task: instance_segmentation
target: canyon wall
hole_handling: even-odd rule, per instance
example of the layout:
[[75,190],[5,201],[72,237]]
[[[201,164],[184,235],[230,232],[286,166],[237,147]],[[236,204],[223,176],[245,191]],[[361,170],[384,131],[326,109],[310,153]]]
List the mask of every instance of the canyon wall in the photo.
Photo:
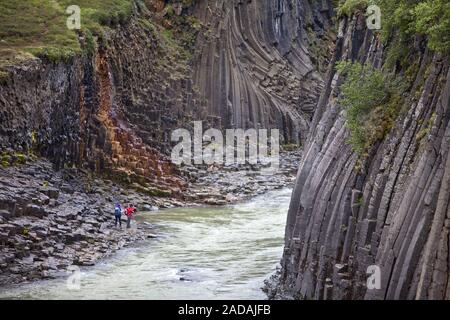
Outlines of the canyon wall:
[[[317,106],[298,173],[287,220],[285,243],[278,294],[286,294],[302,299],[450,299],[449,233],[450,229],[450,86],[449,57],[430,52],[423,44],[411,48],[416,54],[416,72],[412,73],[411,86],[404,95],[406,108],[385,138],[375,144],[362,160],[352,149],[348,142],[349,134],[345,121],[345,111],[339,103],[340,89],[343,78],[335,69],[336,62],[346,59],[370,64],[379,69],[385,61],[387,51],[378,34],[366,29],[365,18],[360,15],[351,19],[342,19],[324,90]],[[381,289],[367,289],[366,282],[370,274],[365,274],[371,265],[379,266],[381,273]]]
[[[80,37],[84,52],[67,61],[53,61],[31,57],[7,68],[7,76],[3,78],[0,87],[1,118],[0,131],[0,146],[5,155],[3,163],[7,163],[10,152],[35,153],[51,159],[58,168],[75,165],[113,176],[121,180],[162,185],[172,193],[184,185],[166,156],[171,150],[170,132],[176,128],[192,128],[192,120],[203,120],[210,126],[248,128],[280,128],[283,143],[300,143],[304,141],[314,109],[323,86],[321,66],[326,62],[333,36],[328,23],[331,11],[330,2],[273,0],[255,1],[197,1],[183,5],[176,1],[149,0],[144,3],[136,2],[130,19],[105,31],[93,40],[81,32]],[[189,21],[198,21],[199,30],[193,30],[178,22],[185,18]],[[180,39],[194,37],[194,46],[182,45]]]
[[[282,142],[298,143],[304,142],[309,127],[309,123],[323,85],[323,79],[316,66],[324,63],[327,56],[331,36],[329,22],[331,7],[328,1],[298,1],[276,0],[248,1],[236,0],[230,1],[219,0],[199,1],[195,8],[194,14],[208,30],[198,36],[193,66],[194,74],[194,81],[202,96],[206,97],[209,113],[220,119],[222,127],[230,128],[280,128]],[[313,47],[317,49],[317,54],[310,54]],[[311,56],[317,57],[312,62]]]
[[8,76],[0,86],[1,119],[0,132],[0,143],[4,165],[13,153],[33,153],[52,159],[57,169],[74,165],[126,182],[139,182],[144,188],[158,186],[170,193],[179,192],[185,184],[163,151],[167,152],[170,141],[170,128],[183,126],[179,122],[187,122],[191,114],[197,109],[191,83],[185,70],[179,70],[178,64],[171,62],[177,59],[176,53],[167,51],[167,40],[162,39],[148,19],[150,12],[145,8],[136,7],[133,17],[124,25],[106,32],[91,45],[85,37],[79,38],[84,47],[94,46],[69,61],[51,61],[31,57],[19,64],[8,67]]

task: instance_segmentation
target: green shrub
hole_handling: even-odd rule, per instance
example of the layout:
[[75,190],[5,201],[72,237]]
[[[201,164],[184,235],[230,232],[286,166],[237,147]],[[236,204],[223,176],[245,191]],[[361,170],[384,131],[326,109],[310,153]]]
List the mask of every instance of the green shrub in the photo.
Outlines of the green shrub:
[[384,40],[387,41],[392,40],[390,36],[395,35],[395,43],[401,43],[407,48],[412,37],[416,35],[423,35],[427,36],[428,42],[428,46],[431,50],[444,53],[450,52],[450,2],[447,0],[400,0],[396,1],[390,0],[342,0],[338,2],[337,10],[338,16],[350,16],[358,12],[364,13],[367,6],[371,4],[375,4],[379,6],[381,10],[381,33]]
[[402,0],[398,1],[386,0],[376,0],[375,3],[380,6],[382,15],[381,14],[382,32],[383,38],[386,42],[394,33],[397,37],[396,42],[403,42],[406,47],[415,35],[423,35],[427,36],[428,42],[428,46],[431,50],[444,53],[450,52],[450,2],[447,0]]
[[56,63],[61,61],[65,62],[69,62],[76,54],[81,52],[81,50],[74,50],[70,48],[59,47],[55,47],[51,46],[52,47],[44,47],[30,48],[25,50],[37,57],[49,60]]
[[428,45],[432,50],[442,52],[450,52],[450,2],[447,0],[429,0],[427,1],[418,3],[411,11],[414,22],[411,27],[415,32],[424,34],[428,36]]
[[345,109],[346,125],[350,132],[349,143],[354,151],[362,156],[376,141],[383,139],[388,132],[394,125],[394,121],[403,103],[401,95],[402,89],[399,82],[368,65],[362,65],[358,63],[342,62],[337,65],[337,69],[345,79],[341,85],[341,93],[340,102]]
[[345,15],[349,17],[353,15],[354,13],[359,12],[363,12],[369,4],[370,0],[342,0],[338,2],[337,12],[338,16],[342,16]]

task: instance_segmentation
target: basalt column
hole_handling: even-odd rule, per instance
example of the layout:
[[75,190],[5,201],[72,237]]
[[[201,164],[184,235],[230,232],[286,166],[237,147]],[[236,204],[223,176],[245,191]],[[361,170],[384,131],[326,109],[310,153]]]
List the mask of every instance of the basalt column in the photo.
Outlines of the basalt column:
[[[349,60],[379,67],[383,65],[387,50],[377,34],[366,29],[365,16],[341,21],[336,48],[324,92],[318,104],[299,169],[288,215],[280,285],[282,292],[303,299],[450,299],[449,252],[450,203],[449,185],[450,181],[450,57],[434,53],[423,47],[416,48],[415,62],[417,66],[408,88],[403,95],[405,100],[403,108],[390,132],[372,146],[367,156],[358,157],[348,142],[350,134],[346,124],[346,112],[339,102],[342,75],[336,72],[335,62]],[[371,265],[379,268],[380,288],[367,288],[367,270]]]
[[[328,27],[329,8],[326,1],[320,4],[315,3],[314,8],[306,1],[269,0],[249,1],[212,0],[199,2],[194,13],[207,29],[197,40],[197,50],[194,56],[194,81],[200,92],[206,99],[211,116],[219,117],[223,128],[279,128],[284,142],[301,143],[307,131],[309,122],[323,84],[322,77],[309,57],[312,41]],[[306,28],[318,31],[308,34]]]

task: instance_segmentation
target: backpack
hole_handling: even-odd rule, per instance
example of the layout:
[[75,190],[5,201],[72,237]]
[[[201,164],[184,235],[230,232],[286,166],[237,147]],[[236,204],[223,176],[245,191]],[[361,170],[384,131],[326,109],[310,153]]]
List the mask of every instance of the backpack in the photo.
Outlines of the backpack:
[[121,216],[122,213],[120,208],[119,207],[115,207],[115,215],[117,216]]

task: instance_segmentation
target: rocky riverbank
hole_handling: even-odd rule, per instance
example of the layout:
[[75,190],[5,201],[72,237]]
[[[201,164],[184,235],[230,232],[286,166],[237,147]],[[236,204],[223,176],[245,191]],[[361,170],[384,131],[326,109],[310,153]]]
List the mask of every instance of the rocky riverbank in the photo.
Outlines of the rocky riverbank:
[[105,257],[128,244],[150,236],[150,225],[140,224],[129,230],[114,228],[111,211],[114,200],[135,202],[139,198],[146,202],[145,196],[134,193],[108,181],[93,178],[85,173],[74,170],[63,170],[55,173],[50,163],[44,160],[38,160],[27,164],[0,169],[0,268],[1,272],[0,284],[14,283],[52,277],[65,273],[66,268],[71,265],[92,265],[101,258]]
[[135,204],[140,212],[180,206],[223,205],[243,200],[270,190],[293,184],[300,156],[299,152],[285,152],[281,157],[279,174],[270,176],[261,175],[260,168],[217,167],[203,168],[183,168],[190,181],[190,186],[184,195],[184,199],[151,196],[138,192],[138,185],[123,186],[112,181],[93,176],[88,172],[75,169],[64,169],[56,172],[50,163],[43,159],[19,159],[24,162],[0,169],[0,285],[24,282],[67,275],[66,269],[71,265],[88,266],[93,265],[101,259],[109,256],[119,249],[132,243],[156,236],[151,224],[135,222],[130,230],[125,229],[125,224],[121,229],[114,227],[113,208],[115,202]]

